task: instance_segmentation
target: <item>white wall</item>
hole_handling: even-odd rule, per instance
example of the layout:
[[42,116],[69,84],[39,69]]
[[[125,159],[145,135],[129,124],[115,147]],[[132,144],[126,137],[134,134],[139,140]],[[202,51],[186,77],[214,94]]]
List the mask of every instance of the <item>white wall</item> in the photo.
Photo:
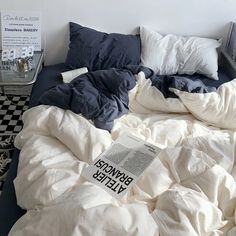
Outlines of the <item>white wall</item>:
[[64,61],[68,47],[69,38],[68,29],[68,22],[72,21],[100,30],[108,32],[119,32],[124,33],[137,32],[138,25],[145,25],[150,26],[163,33],[172,33],[190,35],[208,36],[215,37],[224,37],[227,35],[230,21],[236,21],[236,0],[68,0],[64,1],[56,0],[0,0],[0,10],[20,10],[25,11],[29,10],[36,11],[41,11],[43,16],[43,22],[42,26],[44,35],[42,43],[46,49],[46,57],[45,55],[46,64],[52,64]]

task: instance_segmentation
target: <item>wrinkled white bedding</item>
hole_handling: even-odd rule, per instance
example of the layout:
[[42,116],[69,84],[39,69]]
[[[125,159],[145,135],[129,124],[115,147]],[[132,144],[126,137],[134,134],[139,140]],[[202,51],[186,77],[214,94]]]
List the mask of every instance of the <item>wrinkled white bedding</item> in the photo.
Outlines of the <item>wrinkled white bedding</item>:
[[[137,87],[130,93],[132,112],[116,120],[111,133],[94,127],[90,122],[79,115],[55,107],[45,106],[39,106],[26,111],[23,116],[24,128],[16,138],[15,144],[21,151],[18,169],[18,174],[14,182],[18,204],[28,212],[19,219],[10,231],[10,236],[30,236],[34,235],[51,236],[90,235],[94,236],[133,235],[191,236],[198,235],[236,235],[236,184],[235,147],[236,135],[233,129],[221,129],[206,123],[198,120],[191,115],[187,106],[180,105],[183,113],[163,113],[140,103],[137,98],[141,88]],[[118,137],[124,133],[128,132],[163,149],[157,158],[148,168],[128,194],[120,201],[113,198],[101,188],[89,182],[81,176],[82,170],[110,145]]]

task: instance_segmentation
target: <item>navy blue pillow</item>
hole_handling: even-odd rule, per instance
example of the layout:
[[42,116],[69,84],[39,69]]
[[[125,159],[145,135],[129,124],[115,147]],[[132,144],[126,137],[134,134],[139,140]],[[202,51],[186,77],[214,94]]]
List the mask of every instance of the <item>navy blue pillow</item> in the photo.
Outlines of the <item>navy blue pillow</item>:
[[108,34],[103,32],[100,32],[90,28],[84,27],[76,23],[70,22],[70,42],[69,49],[65,63],[66,66],[70,69],[74,69],[83,67],[87,67],[91,71],[110,68],[114,67],[117,68],[121,68],[127,65],[138,65],[140,61],[141,45],[140,39],[139,35],[127,35],[115,33]]

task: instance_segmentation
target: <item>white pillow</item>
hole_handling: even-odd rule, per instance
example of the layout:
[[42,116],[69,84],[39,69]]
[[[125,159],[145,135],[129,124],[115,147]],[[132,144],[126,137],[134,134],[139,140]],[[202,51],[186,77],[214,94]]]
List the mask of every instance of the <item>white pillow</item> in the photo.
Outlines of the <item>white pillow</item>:
[[220,42],[216,40],[212,39],[196,37],[188,37],[180,36],[169,34],[165,36],[158,33],[145,27],[140,27],[141,47],[142,45],[141,56],[141,63],[146,66],[152,69],[157,73],[161,75],[177,74],[192,74],[197,73],[205,75],[213,79],[218,80],[218,56],[216,48],[220,46]]

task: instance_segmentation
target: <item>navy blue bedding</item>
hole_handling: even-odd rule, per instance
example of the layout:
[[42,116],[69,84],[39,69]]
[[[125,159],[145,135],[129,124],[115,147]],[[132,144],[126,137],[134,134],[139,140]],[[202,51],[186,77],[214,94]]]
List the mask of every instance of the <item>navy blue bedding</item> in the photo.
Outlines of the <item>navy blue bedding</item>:
[[209,81],[209,85],[205,85],[201,79],[203,77],[206,81],[210,80],[200,75],[167,75],[163,76],[155,75],[151,69],[141,66],[137,66],[127,66],[122,69],[117,69],[113,68],[105,70],[99,70],[80,75],[68,84],[60,84],[46,92],[39,99],[40,104],[56,106],[66,110],[70,110],[77,114],[81,114],[86,118],[93,121],[96,127],[110,131],[113,126],[113,121],[128,112],[128,91],[135,87],[135,75],[140,71],[144,71],[146,78],[151,78],[152,85],[159,89],[165,97],[176,97],[176,95],[170,91],[170,88],[176,88],[183,91],[198,93],[205,93],[215,91],[217,87],[211,85],[211,81]]
[[155,75],[150,78],[152,82],[152,86],[154,86],[161,91],[165,98],[169,98],[169,97],[173,98],[177,98],[177,96],[169,89],[171,88],[175,88],[179,90],[184,91],[191,93],[206,93],[216,91],[216,87],[212,86],[208,86],[203,83],[201,79],[198,78],[201,76],[197,75],[190,76],[188,75],[165,75],[161,76],[157,75]]
[[41,104],[56,106],[66,110],[70,110],[77,114],[81,114],[88,119],[93,120],[96,127],[108,130],[112,128],[114,119],[115,119],[128,112],[128,91],[135,87],[135,80],[133,75],[129,70],[113,69],[101,70],[80,75],[80,76],[69,83],[59,85],[43,94],[40,99]]
[[[19,151],[15,149],[12,158],[12,163],[9,170],[5,184],[3,188],[3,191],[0,197],[0,236],[6,236],[15,222],[26,212],[17,206],[13,182],[17,172],[17,168],[19,155]],[[39,104],[38,100],[41,95],[46,91],[53,88],[58,84],[62,84],[62,80],[60,78],[60,73],[66,70],[63,64],[58,65],[50,66],[44,68],[39,75],[35,84],[34,85],[30,101],[30,108]],[[220,68],[219,75],[219,81],[215,81],[211,79],[201,76],[201,81],[207,86],[218,88],[222,84],[231,80]],[[138,71],[136,67],[132,67],[126,68],[136,74]],[[146,70],[145,73],[152,73],[148,70]],[[194,77],[193,75],[189,78]]]
[[93,71],[97,70],[113,68],[122,68],[123,66],[133,64],[138,65],[140,62],[141,47],[141,43],[139,35],[129,35],[114,33],[109,34],[95,30],[91,28],[85,27],[75,23],[70,22],[70,41],[69,48],[65,64],[69,69],[74,69],[83,67],[87,67],[89,71]]
[[179,90],[188,92],[193,93],[206,93],[216,91],[217,88],[222,84],[229,81],[230,80],[228,76],[221,70],[220,69],[219,74],[220,79],[218,80],[214,80],[210,79],[207,77],[199,74],[189,75],[183,74],[185,75],[165,75],[161,76],[157,75],[152,75],[150,78],[152,82],[152,85],[159,89],[161,91],[165,98],[177,98],[177,96],[172,92],[171,92],[170,88],[175,88]]

